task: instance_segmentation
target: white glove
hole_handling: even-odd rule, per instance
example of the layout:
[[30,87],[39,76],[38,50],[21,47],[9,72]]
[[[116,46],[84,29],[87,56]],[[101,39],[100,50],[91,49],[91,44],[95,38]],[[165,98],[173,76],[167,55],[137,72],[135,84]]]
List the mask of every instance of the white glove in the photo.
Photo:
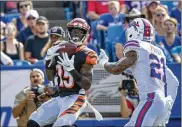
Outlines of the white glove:
[[172,107],[174,103],[174,102],[171,96],[170,95],[165,98],[166,100],[166,104],[168,109],[167,114],[167,116],[165,120],[166,125],[169,121],[169,120],[171,113]]
[[68,71],[69,72],[75,69],[74,66],[74,61],[75,55],[73,55],[71,59],[68,58],[68,54],[66,53],[62,53],[62,57],[63,57],[62,59],[59,55],[58,57],[60,61],[56,61],[59,62],[57,63],[63,66],[64,69],[65,67],[66,71]]
[[166,101],[167,107],[168,105],[168,110],[172,110],[172,105],[173,107],[174,102],[171,96],[172,95],[168,95],[165,99]]
[[59,49],[60,49],[60,45],[59,44],[52,47],[47,50],[47,53],[44,59],[46,61],[51,60],[48,66],[49,68],[52,63],[54,57],[59,55],[60,54],[55,52]]
[[108,62],[109,60],[109,59],[104,50],[102,49],[100,49],[99,61],[99,65],[100,63],[104,68],[104,64]]
[[58,56],[60,54],[55,52],[59,49],[60,49],[60,45],[58,45],[60,44],[56,45],[48,49],[47,52],[45,59],[47,62],[47,60],[51,60],[54,56]]

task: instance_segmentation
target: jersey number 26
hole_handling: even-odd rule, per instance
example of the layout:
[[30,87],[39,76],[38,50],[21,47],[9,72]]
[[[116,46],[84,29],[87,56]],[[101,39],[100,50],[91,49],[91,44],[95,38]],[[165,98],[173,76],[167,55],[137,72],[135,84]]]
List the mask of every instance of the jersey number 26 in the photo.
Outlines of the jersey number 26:
[[164,58],[159,59],[155,54],[151,54],[150,53],[149,58],[151,62],[150,64],[151,72],[151,77],[157,78],[158,79],[164,82],[165,84],[166,80],[165,65],[165,63]]

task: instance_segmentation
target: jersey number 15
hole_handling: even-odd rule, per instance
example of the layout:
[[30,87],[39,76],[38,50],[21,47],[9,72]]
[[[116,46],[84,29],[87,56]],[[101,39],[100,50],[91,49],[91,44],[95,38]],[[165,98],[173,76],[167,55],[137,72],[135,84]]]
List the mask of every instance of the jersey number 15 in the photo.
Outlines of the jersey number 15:
[[151,73],[151,77],[157,78],[158,79],[164,82],[165,84],[166,80],[165,65],[165,63],[164,58],[159,59],[156,55],[152,54],[150,54],[149,57],[150,61],[153,61],[150,63]]
[[65,71],[63,67],[60,65],[59,64],[58,73],[58,74],[60,78],[60,82],[59,86],[61,87],[68,88],[72,88],[74,85],[74,80],[72,76],[69,72]]

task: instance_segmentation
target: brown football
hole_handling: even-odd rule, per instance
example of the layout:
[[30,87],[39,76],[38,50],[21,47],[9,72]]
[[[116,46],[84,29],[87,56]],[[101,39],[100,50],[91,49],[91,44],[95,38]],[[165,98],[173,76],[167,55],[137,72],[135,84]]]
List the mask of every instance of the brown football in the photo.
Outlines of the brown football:
[[76,51],[77,50],[77,46],[73,43],[65,43],[61,44],[59,51],[61,57],[62,55],[62,53],[65,52],[69,55],[67,56],[72,56]]

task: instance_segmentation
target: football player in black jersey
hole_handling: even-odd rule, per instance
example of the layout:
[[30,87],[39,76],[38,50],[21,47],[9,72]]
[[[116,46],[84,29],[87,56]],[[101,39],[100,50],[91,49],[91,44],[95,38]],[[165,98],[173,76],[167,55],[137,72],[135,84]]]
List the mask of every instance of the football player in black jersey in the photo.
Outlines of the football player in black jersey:
[[77,45],[77,50],[74,55],[70,57],[67,53],[63,53],[61,58],[59,53],[55,53],[59,50],[60,45],[58,44],[49,48],[47,54],[45,58],[46,66],[46,73],[48,78],[52,83],[52,85],[58,88],[58,92],[57,97],[53,97],[48,101],[44,103],[41,107],[30,116],[28,123],[28,127],[37,127],[44,126],[49,124],[54,123],[53,126],[60,127],[72,127],[72,125],[76,120],[86,106],[86,102],[85,91],[91,87],[93,71],[93,67],[97,62],[97,57],[96,53],[92,50],[86,47],[86,45],[90,30],[89,26],[85,20],[80,18],[75,18],[67,24],[69,39],[68,43],[73,43]]

